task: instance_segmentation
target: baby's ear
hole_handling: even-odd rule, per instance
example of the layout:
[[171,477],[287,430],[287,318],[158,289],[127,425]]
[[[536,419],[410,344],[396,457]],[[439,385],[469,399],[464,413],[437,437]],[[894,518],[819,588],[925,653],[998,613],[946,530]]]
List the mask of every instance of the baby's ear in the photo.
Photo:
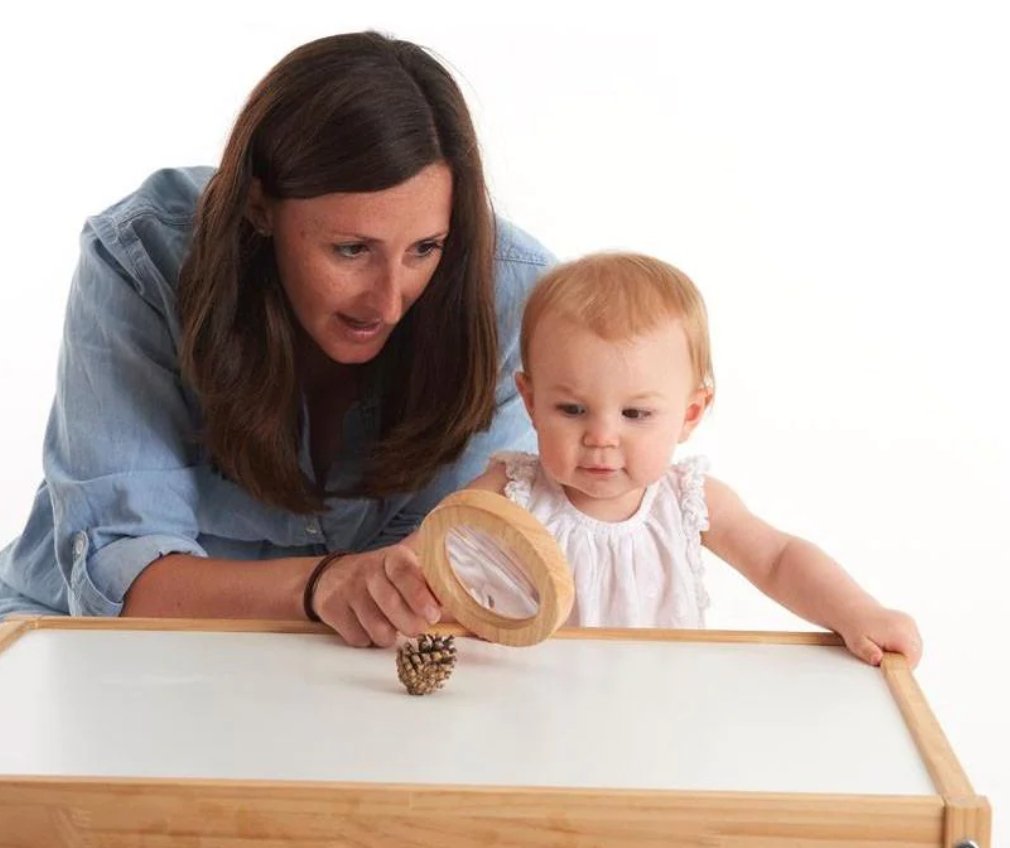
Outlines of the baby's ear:
[[515,383],[518,391],[524,403],[526,410],[532,420],[533,417],[533,393],[531,380],[527,374],[521,370],[515,373]]
[[701,387],[692,394],[685,412],[684,420],[677,443],[681,443],[687,440],[695,428],[701,421],[712,399],[712,390],[706,387]]

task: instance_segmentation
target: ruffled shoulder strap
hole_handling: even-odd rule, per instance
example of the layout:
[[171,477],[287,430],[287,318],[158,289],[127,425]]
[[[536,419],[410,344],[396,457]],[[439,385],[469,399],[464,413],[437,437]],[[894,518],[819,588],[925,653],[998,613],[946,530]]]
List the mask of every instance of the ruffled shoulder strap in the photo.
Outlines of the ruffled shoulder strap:
[[503,452],[492,454],[491,461],[498,461],[504,465],[507,481],[503,494],[510,500],[523,508],[527,508],[532,494],[533,484],[536,478],[539,461],[536,455],[523,452]]
[[709,529],[709,520],[704,488],[706,474],[709,468],[709,461],[703,456],[691,456],[677,462],[671,468],[671,474],[675,481],[687,544],[687,558],[695,579],[698,609],[701,613],[710,605],[710,599],[704,584],[704,567],[701,548],[701,533]]
[[670,468],[676,477],[680,503],[686,529],[699,534],[709,528],[707,506],[704,489],[705,477],[709,469],[709,461],[703,456],[691,456],[677,462]]

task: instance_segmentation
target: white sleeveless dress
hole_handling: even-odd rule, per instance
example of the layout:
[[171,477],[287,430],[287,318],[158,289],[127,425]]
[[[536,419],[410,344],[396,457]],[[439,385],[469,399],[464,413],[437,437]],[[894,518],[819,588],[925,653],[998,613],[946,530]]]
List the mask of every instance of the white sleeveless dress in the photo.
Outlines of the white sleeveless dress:
[[[491,460],[503,462],[508,480],[504,495],[533,514],[556,538],[574,574],[575,602],[567,624],[590,627],[702,628],[709,599],[703,583],[701,532],[708,529],[708,515],[704,494],[704,476],[708,462],[697,456],[675,463],[661,479],[647,488],[638,512],[622,522],[599,521],[574,508],[563,489],[543,472],[536,455],[512,452],[495,454]],[[494,606],[494,598],[477,598],[487,605]]]

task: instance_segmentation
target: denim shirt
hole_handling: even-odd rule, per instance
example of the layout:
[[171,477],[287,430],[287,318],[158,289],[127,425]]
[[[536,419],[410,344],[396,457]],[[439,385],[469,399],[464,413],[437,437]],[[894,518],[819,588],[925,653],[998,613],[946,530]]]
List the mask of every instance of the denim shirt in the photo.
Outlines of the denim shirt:
[[[472,437],[458,460],[444,466],[422,490],[381,499],[329,498],[322,514],[300,515],[256,501],[245,489],[215,474],[197,440],[202,418],[197,399],[182,383],[178,358],[180,335],[175,286],[190,241],[196,203],[212,172],[211,168],[159,170],[137,192],[87,222],[82,234],[82,252],[69,294],[55,396],[44,442],[44,476],[22,535],[0,552],[0,617],[13,612],[118,616],[130,584],[149,563],[169,553],[247,560],[321,554],[329,550],[363,551],[390,544],[409,534],[441,499],[482,472],[494,451],[534,449],[532,430],[512,379],[519,367],[518,332],[525,295],[554,258],[529,235],[499,219],[495,265],[500,364],[492,427]],[[368,398],[351,406],[344,417],[342,448],[327,482],[330,490],[340,491],[360,475],[362,457],[378,436],[378,398]],[[310,469],[307,423],[301,432],[301,467]]]

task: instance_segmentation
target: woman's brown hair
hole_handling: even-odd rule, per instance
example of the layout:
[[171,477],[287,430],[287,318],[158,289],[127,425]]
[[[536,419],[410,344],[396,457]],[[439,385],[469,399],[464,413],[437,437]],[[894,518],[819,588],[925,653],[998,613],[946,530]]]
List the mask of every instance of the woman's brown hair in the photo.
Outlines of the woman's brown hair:
[[179,298],[182,327],[181,362],[184,377],[197,393],[204,412],[203,440],[217,469],[265,502],[297,512],[320,511],[326,493],[306,478],[299,465],[300,388],[295,355],[295,320],[280,283],[271,241],[257,233],[245,214],[252,179],[260,179],[265,193],[275,198],[308,198],[330,193],[379,191],[404,182],[432,163],[444,161],[452,171],[453,195],[450,230],[439,265],[426,289],[395,329],[378,358],[382,389],[381,432],[355,494],[377,497],[421,488],[441,465],[457,457],[472,434],[490,426],[498,364],[493,279],[494,224],[472,121],[460,90],[447,71],[419,46],[369,32],[332,36],[303,45],[281,60],[254,90],[236,122],[218,170],[206,188],[197,211],[192,245],[181,272]]

